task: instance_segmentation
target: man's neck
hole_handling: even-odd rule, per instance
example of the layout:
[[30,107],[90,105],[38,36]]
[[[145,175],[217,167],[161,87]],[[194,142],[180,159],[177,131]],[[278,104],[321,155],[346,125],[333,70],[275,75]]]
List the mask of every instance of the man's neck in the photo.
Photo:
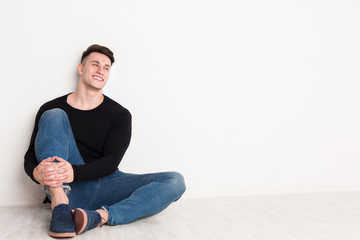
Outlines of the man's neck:
[[67,103],[71,106],[77,109],[82,110],[90,110],[95,108],[100,105],[103,101],[104,97],[101,90],[97,91],[82,91],[78,88],[75,92],[70,94],[67,99]]

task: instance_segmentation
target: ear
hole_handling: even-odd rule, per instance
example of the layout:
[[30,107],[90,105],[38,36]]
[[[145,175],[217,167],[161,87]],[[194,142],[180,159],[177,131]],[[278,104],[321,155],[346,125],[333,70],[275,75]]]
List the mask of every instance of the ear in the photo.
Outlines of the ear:
[[84,66],[80,63],[79,65],[78,63],[78,68],[77,68],[79,75],[82,75]]

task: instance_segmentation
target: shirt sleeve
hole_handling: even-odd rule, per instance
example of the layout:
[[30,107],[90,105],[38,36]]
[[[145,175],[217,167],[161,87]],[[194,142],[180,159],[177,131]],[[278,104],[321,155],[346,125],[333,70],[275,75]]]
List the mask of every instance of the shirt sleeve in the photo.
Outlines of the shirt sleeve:
[[36,116],[35,121],[34,128],[31,137],[29,146],[27,152],[25,153],[24,160],[24,169],[26,173],[35,183],[39,184],[35,179],[33,175],[33,172],[36,167],[37,167],[38,163],[37,159],[36,158],[34,147],[35,145],[35,139],[37,134],[38,128],[38,123],[40,118],[42,114],[45,110],[44,107],[41,107],[38,112]]
[[108,133],[105,143],[102,157],[86,164],[77,166],[73,164],[74,176],[74,181],[78,181],[99,178],[112,173],[117,169],[130,143],[131,135],[131,122],[132,118],[130,113],[127,109],[123,111],[116,114],[115,115]]

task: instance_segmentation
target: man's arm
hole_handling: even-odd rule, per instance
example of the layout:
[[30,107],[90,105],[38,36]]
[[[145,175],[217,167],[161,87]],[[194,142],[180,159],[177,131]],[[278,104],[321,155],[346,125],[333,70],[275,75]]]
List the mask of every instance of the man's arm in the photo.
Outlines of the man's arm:
[[73,165],[74,173],[74,181],[85,180],[90,179],[94,179],[102,177],[112,173],[117,169],[130,143],[131,135],[131,113],[127,111],[117,114],[113,122],[112,128],[108,130],[109,134],[106,140],[103,151],[103,155],[102,157],[84,165],[76,166]]
[[37,113],[33,130],[30,141],[29,147],[24,157],[24,168],[26,173],[32,180],[38,184],[40,183],[34,178],[34,170],[38,165],[39,164],[36,158],[34,147],[35,143],[35,139],[37,134],[38,128],[38,123],[41,116],[45,110],[42,106]]
[[[68,182],[73,181],[73,172],[72,167],[69,163],[62,159],[55,157],[56,156],[42,160],[40,164],[38,163],[34,149],[36,136],[38,131],[38,124],[41,116],[47,109],[45,105],[41,106],[36,115],[34,127],[30,141],[29,147],[24,157],[24,168],[26,173],[32,180],[38,184],[44,185],[48,185],[54,187],[61,186],[63,182]],[[58,163],[53,162],[54,160],[58,160]]]

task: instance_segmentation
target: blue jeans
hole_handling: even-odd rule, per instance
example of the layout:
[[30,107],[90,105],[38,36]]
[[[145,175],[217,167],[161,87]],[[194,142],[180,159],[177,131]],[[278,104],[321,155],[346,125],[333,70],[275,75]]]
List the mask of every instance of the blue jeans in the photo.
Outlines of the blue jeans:
[[[98,179],[74,182],[69,184],[71,190],[68,194],[69,202],[71,208],[82,208],[93,210],[102,208],[109,213],[108,225],[126,224],[136,219],[151,216],[160,212],[172,203],[180,198],[185,190],[185,185],[183,176],[176,172],[167,172],[147,174],[128,174],[117,170],[111,174]],[[39,163],[46,158],[56,156],[63,158],[73,165],[79,165],[86,164],[78,150],[67,115],[63,110],[56,108],[45,112],[39,120],[38,131],[35,143],[35,151],[37,159]]]

